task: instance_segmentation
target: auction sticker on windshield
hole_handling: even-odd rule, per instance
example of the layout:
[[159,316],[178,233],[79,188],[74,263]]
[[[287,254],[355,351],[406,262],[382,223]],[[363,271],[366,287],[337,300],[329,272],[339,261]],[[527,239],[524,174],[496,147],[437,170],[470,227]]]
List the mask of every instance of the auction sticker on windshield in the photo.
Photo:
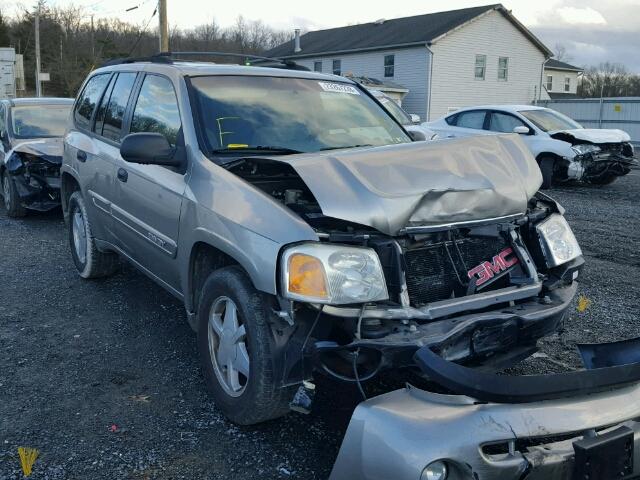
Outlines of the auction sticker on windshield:
[[337,83],[322,82],[318,82],[322,89],[329,92],[342,93],[346,93],[356,95],[360,95],[359,91],[355,87],[348,85]]

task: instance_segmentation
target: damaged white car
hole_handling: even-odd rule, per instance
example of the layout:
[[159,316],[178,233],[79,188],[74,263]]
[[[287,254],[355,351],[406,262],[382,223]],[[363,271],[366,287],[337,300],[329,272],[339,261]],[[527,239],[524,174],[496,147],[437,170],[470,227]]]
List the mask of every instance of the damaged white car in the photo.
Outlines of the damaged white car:
[[551,109],[527,105],[499,105],[474,107],[459,110],[440,119],[424,125],[445,138],[463,137],[484,134],[507,133],[519,133],[536,159],[541,169],[543,177],[542,188],[550,188],[556,183],[574,180],[597,184],[610,184],[618,177],[628,174],[632,165],[637,163],[634,157],[634,148],[627,133],[621,130],[603,129],[586,129],[572,119]]

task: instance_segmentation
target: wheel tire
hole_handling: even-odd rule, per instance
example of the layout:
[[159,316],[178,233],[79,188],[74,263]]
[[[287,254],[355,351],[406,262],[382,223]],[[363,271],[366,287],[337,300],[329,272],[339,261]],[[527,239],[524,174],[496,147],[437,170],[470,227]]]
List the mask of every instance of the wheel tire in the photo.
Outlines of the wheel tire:
[[18,192],[14,181],[9,174],[5,172],[2,176],[2,193],[4,201],[4,205],[8,216],[12,218],[18,218],[26,216],[26,209],[22,206]]
[[[69,220],[68,225],[69,242],[74,263],[81,277],[87,279],[98,278],[108,276],[114,273],[119,264],[119,260],[116,254],[108,252],[100,252],[96,246],[95,239],[92,233],[89,219],[84,201],[80,191],[75,191],[71,196],[68,203]],[[81,245],[84,241],[84,247]]]
[[543,179],[541,189],[549,189],[553,187],[554,181],[555,159],[551,157],[541,157],[539,164]]
[[[247,275],[238,267],[232,266],[217,270],[210,274],[202,289],[198,309],[198,349],[207,386],[217,406],[229,420],[241,425],[251,425],[283,416],[289,411],[289,404],[295,392],[295,387],[282,388],[277,384],[282,375],[277,371],[273,352],[274,344],[269,320],[273,313],[269,306],[268,297],[255,289]],[[233,386],[229,379],[230,366],[237,360],[229,360],[226,370],[222,364],[225,360],[238,358],[242,350],[248,361],[245,365],[249,375],[236,374],[238,390],[229,394]],[[235,335],[228,332],[220,335],[215,331],[224,331],[225,326],[214,328],[215,318],[221,322],[228,322],[244,326],[244,333]],[[235,323],[226,318],[231,300],[237,313]],[[230,351],[237,352],[230,357],[225,354]],[[234,343],[229,338],[242,338]],[[227,349],[222,355],[217,352]],[[225,305],[222,311],[221,302]]]

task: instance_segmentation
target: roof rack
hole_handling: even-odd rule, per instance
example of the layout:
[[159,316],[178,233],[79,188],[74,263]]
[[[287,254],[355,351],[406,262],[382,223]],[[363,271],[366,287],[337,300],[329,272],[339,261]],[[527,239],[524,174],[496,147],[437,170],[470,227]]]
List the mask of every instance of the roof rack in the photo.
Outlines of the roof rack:
[[266,63],[257,65],[258,66],[296,70],[309,71],[307,67],[300,65],[289,59],[274,58],[250,54],[228,52],[208,51],[183,51],[173,52],[169,51],[167,52],[160,52],[154,55],[147,57],[115,58],[106,62],[101,66],[111,66],[121,64],[125,64],[143,62],[170,64],[174,63],[174,60],[181,60],[179,57],[209,56],[214,57],[233,57],[257,60],[261,63]]
[[173,63],[170,58],[161,57],[156,55],[152,56],[146,57],[130,57],[116,58],[110,59],[101,64],[101,67],[113,66],[115,65],[137,63],[141,62],[145,62],[160,63],[169,64]]

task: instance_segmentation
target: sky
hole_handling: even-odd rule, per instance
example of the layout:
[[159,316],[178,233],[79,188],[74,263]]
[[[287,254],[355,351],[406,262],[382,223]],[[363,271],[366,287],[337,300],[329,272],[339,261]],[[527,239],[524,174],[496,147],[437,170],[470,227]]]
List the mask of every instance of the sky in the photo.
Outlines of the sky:
[[[503,5],[512,10],[513,14],[553,50],[558,43],[565,47],[571,63],[581,66],[594,65],[606,61],[621,63],[633,72],[640,73],[640,0],[503,0]],[[346,2],[342,0],[303,1],[299,0],[236,0],[230,3],[207,0],[168,0],[169,25],[188,28],[214,20],[221,26],[231,26],[239,14],[250,20],[260,20],[276,29],[292,30],[298,28],[309,30],[342,26],[373,21],[382,18],[388,19],[487,4],[493,1],[447,0],[403,0],[399,2]],[[141,25],[146,24],[154,10],[156,0],[73,0],[74,4],[84,6],[88,12],[98,16],[113,16]],[[0,0],[0,6],[10,10],[18,4],[9,0]],[[72,0],[48,0],[49,4],[66,5]],[[124,10],[135,6],[139,7],[129,12]]]

